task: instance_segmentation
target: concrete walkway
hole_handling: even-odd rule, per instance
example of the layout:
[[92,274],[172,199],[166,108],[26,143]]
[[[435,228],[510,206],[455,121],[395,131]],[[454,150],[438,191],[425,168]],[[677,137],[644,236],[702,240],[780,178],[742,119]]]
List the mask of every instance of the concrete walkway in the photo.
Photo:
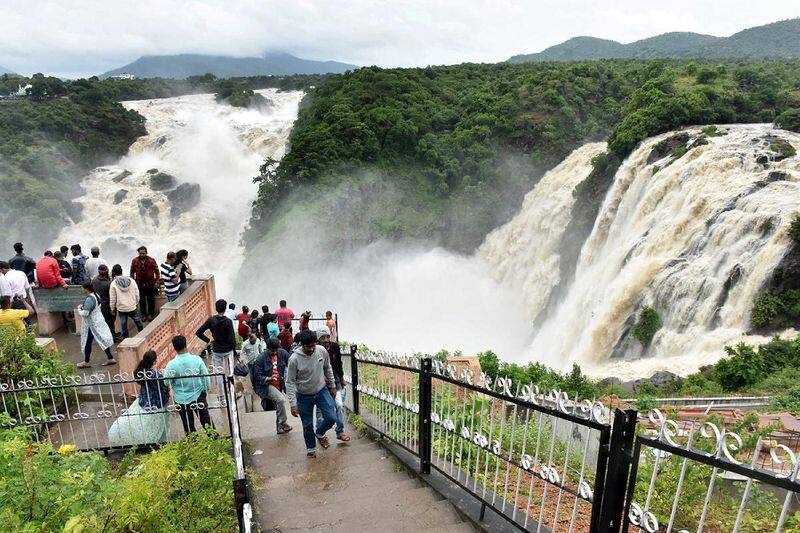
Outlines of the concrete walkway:
[[246,413],[240,411],[243,436],[249,447],[248,463],[253,473],[254,505],[257,521],[262,531],[287,532],[433,532],[475,532],[471,524],[463,521],[452,505],[429,487],[410,475],[381,447],[366,437],[361,436],[348,424],[347,431],[353,438],[348,444],[335,440],[333,431],[329,432],[331,446],[326,450],[319,448],[316,460],[306,458],[300,419],[289,417],[294,431],[281,436],[275,435],[275,414],[262,412]]

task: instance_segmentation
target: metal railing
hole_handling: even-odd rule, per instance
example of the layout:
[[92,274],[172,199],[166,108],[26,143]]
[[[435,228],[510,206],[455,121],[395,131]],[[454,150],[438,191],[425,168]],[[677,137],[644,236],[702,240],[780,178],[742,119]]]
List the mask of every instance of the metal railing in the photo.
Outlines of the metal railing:
[[748,448],[739,436],[708,422],[676,424],[654,409],[649,415],[649,424],[641,424],[636,410],[610,410],[598,402],[568,396],[560,391],[541,392],[535,385],[515,384],[505,377],[496,380],[431,359],[370,353],[360,354],[353,348],[342,360],[350,391],[346,405],[366,427],[413,455],[423,477],[434,471],[462,489],[480,505],[477,520],[484,520],[487,508],[523,531],[648,531],[780,531],[800,528],[798,468],[797,452],[762,435]]
[[[73,445],[80,451],[98,451],[107,454],[126,451],[135,448],[153,448],[184,437],[182,414],[196,418],[206,408],[213,428],[220,436],[230,438],[235,470],[233,485],[236,511],[242,533],[251,531],[252,514],[241,439],[232,371],[209,365],[206,372],[192,375],[169,377],[149,377],[143,382],[126,373],[101,373],[0,383],[0,426],[8,428],[27,427],[37,442],[48,442],[57,448],[63,445]],[[225,390],[213,395],[209,390],[205,403],[197,402],[191,404],[189,414],[179,404],[171,403],[168,396],[160,396],[161,385],[187,379],[209,379],[213,382],[220,379]],[[143,407],[130,391],[139,391],[143,385],[145,393],[153,391],[158,399],[153,405]],[[233,369],[233,361],[228,361],[228,369]],[[200,421],[195,420],[197,429],[201,427]]]

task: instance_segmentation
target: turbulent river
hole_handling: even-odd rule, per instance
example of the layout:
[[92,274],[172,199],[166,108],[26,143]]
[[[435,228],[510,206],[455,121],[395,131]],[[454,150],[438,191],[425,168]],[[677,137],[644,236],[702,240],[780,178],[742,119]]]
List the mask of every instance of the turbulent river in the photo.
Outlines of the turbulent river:
[[[62,230],[55,244],[81,243],[86,254],[90,245],[99,245],[106,260],[121,263],[126,270],[138,246],[146,244],[152,256],[161,261],[169,250],[184,248],[190,251],[190,262],[195,272],[210,272],[216,275],[218,292],[225,294],[231,290],[234,276],[241,264],[244,250],[240,245],[240,234],[249,218],[250,205],[256,195],[256,186],[252,181],[265,157],[282,158],[291,127],[296,117],[302,92],[257,91],[267,99],[268,104],[262,109],[243,109],[217,103],[209,94],[160,99],[124,102],[125,107],[135,110],[146,118],[147,135],[137,140],[126,155],[115,165],[97,168],[83,180],[85,195],[78,200],[83,206],[82,220]],[[173,176],[176,182],[153,186],[151,178],[156,174],[153,170]]]
[[[431,246],[379,242],[331,262],[322,261],[310,235],[288,234],[285,253],[272,249],[263,257],[249,259],[247,272],[239,272],[245,254],[239,243],[257,189],[252,181],[265,157],[281,158],[303,93],[266,90],[267,108],[247,111],[216,103],[210,94],[124,103],[147,117],[147,132],[116,165],[97,168],[84,180],[83,219],[63,230],[56,244],[101,245],[104,257],[127,267],[136,247],[144,242],[159,261],[169,249],[188,248],[194,271],[215,273],[219,294],[252,307],[286,298],[295,310],[338,311],[344,337],[396,352],[434,352],[444,348],[469,354],[491,348],[511,362],[539,361],[564,371],[575,361],[594,375],[641,376],[663,368],[685,374],[722,357],[725,344],[766,340],[747,335],[751,304],[791,245],[785,232],[800,201],[800,161],[797,156],[775,161],[770,135],[800,147],[800,136],[763,125],[720,126],[724,134],[696,144],[700,129],[687,128],[689,150],[678,159],[668,153],[652,155],[673,133],[647,140],[630,155],[613,178],[589,237],[583,242],[577,264],[569,266],[570,279],[561,279],[560,243],[573,237],[566,234],[574,203],[573,189],[591,173],[591,159],[606,150],[604,143],[584,144],[542,177],[525,198],[518,216],[490,234],[476,253],[465,257]],[[655,308],[663,325],[645,350],[630,331],[644,306]]]

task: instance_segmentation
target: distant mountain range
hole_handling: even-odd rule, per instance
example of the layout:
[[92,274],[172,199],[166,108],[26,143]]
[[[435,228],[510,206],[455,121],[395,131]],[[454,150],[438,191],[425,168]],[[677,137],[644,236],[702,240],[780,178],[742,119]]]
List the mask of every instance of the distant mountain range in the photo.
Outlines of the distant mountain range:
[[104,78],[127,73],[142,78],[160,77],[182,79],[191,76],[209,73],[221,78],[244,76],[306,74],[339,73],[358,68],[354,65],[333,61],[318,61],[302,59],[287,53],[269,52],[260,57],[235,57],[192,54],[144,56],[131,63],[105,73],[99,77]]
[[672,32],[644,39],[628,44],[623,44],[615,41],[586,36],[575,37],[537,53],[517,55],[510,58],[508,62],[517,63],[535,61],[562,61],[619,58],[705,58],[740,57],[744,58],[773,57],[795,58],[800,56],[800,19],[790,19],[747,29],[728,37],[719,37],[687,32]]
[[14,72],[1,66],[0,67],[0,75],[7,74],[14,74]]

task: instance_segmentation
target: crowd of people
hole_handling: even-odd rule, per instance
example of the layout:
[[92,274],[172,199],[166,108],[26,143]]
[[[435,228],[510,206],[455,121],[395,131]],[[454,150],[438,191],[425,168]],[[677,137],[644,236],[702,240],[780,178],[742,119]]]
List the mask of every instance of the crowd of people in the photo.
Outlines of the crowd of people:
[[[86,299],[75,309],[81,317],[81,344],[85,359],[76,366],[89,368],[93,343],[97,344],[106,355],[104,365],[117,364],[110,349],[117,342],[130,336],[129,319],[140,332],[146,322],[153,320],[157,313],[156,296],[161,289],[168,301],[174,301],[187,290],[192,271],[188,261],[189,253],[185,249],[169,253],[160,265],[148,253],[147,246],[140,246],[131,262],[128,275],[124,274],[122,265],[116,263],[110,267],[97,246],[90,248],[91,258],[83,253],[81,245],[62,246],[56,251],[47,250],[37,262],[26,255],[22,242],[13,245],[15,254],[9,261],[0,261],[0,326],[24,329],[29,326],[37,310],[34,288],[53,289],[81,286]],[[64,319],[70,325],[74,319],[73,312],[64,312]],[[117,317],[121,328],[116,329]]]
[[[276,412],[276,432],[280,435],[291,431],[286,408],[288,402],[290,415],[301,418],[307,455],[315,458],[317,443],[326,449],[330,444],[325,432],[335,426],[336,439],[349,442],[350,438],[344,431],[344,400],[346,387],[335,319],[331,311],[326,312],[325,325],[314,330],[310,327],[312,315],[308,310],[300,315],[297,333],[293,334],[293,322],[295,314],[283,299],[274,314],[267,305],[251,311],[245,304],[237,314],[236,305],[219,299],[216,303],[216,315],[211,317],[195,332],[202,341],[209,343],[215,366],[225,368],[229,361],[235,361],[234,373],[239,376],[245,408],[252,410],[254,396],[259,398],[262,409]],[[218,375],[217,392],[224,390],[222,377]],[[237,334],[242,345],[237,349]],[[318,415],[314,426],[314,408]]]

